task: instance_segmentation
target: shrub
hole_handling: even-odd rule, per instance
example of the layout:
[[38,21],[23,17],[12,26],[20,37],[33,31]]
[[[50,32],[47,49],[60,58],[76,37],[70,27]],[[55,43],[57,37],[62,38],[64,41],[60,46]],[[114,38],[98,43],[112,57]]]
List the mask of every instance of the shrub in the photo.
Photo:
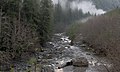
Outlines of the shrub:
[[75,44],[74,43],[75,38],[79,35],[78,34],[79,24],[72,24],[72,26],[71,24],[67,30],[66,34],[68,35],[70,40],[71,40],[71,45]]

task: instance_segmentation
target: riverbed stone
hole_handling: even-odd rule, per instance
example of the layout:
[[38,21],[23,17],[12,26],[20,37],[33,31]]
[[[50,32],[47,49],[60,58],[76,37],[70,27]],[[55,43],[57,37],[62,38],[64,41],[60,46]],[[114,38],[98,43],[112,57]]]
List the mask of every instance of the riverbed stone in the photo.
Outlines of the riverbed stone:
[[88,67],[89,63],[87,59],[85,57],[82,57],[78,58],[72,59],[73,66],[80,67]]
[[69,66],[73,65],[75,67],[88,67],[89,63],[87,59],[83,57],[79,57],[81,58],[76,58],[72,59],[70,62],[67,62],[61,65],[58,65],[58,69],[59,69]]
[[86,44],[81,44],[80,47],[86,47]]
[[53,67],[52,67],[48,65],[44,66],[43,65],[41,72],[54,72],[54,71]]

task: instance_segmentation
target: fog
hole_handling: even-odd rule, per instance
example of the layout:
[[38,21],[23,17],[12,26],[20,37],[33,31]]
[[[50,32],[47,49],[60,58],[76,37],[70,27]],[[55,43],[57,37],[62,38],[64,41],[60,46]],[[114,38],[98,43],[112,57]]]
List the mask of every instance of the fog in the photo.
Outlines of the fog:
[[[101,9],[97,9],[96,7],[91,0],[59,0],[60,3],[63,9],[65,10],[67,7],[66,5],[69,3],[71,5],[69,5],[72,9],[73,10],[77,9],[81,9],[83,13],[88,13],[89,12],[91,14],[96,14],[97,15],[106,13],[107,12]],[[53,3],[56,4],[58,3],[58,0],[53,0]]]

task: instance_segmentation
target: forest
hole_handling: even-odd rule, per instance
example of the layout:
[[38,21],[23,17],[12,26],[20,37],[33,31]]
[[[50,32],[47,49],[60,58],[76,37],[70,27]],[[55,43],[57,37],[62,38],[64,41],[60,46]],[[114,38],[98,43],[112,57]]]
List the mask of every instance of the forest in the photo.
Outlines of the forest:
[[0,65],[9,64],[10,64],[12,60],[18,60],[22,58],[22,57],[26,55],[26,57],[30,54],[35,52],[37,50],[41,50],[41,49],[50,38],[52,33],[51,30],[52,32],[51,28],[53,20],[52,19],[52,14],[53,8],[52,1],[48,0],[14,0],[1,0],[0,3]]
[[120,29],[120,0],[105,0],[101,1],[97,0],[62,0],[0,0],[0,72],[119,72],[120,70],[120,44],[119,46],[120,40],[120,33],[119,35]]

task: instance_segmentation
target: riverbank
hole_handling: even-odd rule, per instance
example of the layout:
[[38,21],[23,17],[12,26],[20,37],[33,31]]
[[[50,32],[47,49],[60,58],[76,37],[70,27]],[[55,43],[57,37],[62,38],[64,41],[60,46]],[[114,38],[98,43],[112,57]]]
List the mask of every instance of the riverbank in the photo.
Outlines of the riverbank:
[[[105,57],[101,57],[97,56],[91,51],[90,51],[88,46],[84,44],[77,44],[72,46],[70,45],[71,39],[70,41],[68,36],[67,35],[66,37],[64,33],[58,33],[60,34],[55,34],[52,39],[52,41],[47,43],[46,48],[44,48],[42,52],[39,52],[37,53],[26,62],[17,62],[18,66],[16,66],[12,68],[13,72],[27,72],[25,71],[30,72],[28,71],[33,72],[108,72],[108,70],[110,70],[112,66],[111,62]],[[78,57],[83,57],[87,59],[89,63],[89,66],[87,67],[75,67],[71,65],[72,66],[63,67],[65,68],[58,69],[58,67],[66,63],[67,62],[68,62],[75,58],[80,58]]]

